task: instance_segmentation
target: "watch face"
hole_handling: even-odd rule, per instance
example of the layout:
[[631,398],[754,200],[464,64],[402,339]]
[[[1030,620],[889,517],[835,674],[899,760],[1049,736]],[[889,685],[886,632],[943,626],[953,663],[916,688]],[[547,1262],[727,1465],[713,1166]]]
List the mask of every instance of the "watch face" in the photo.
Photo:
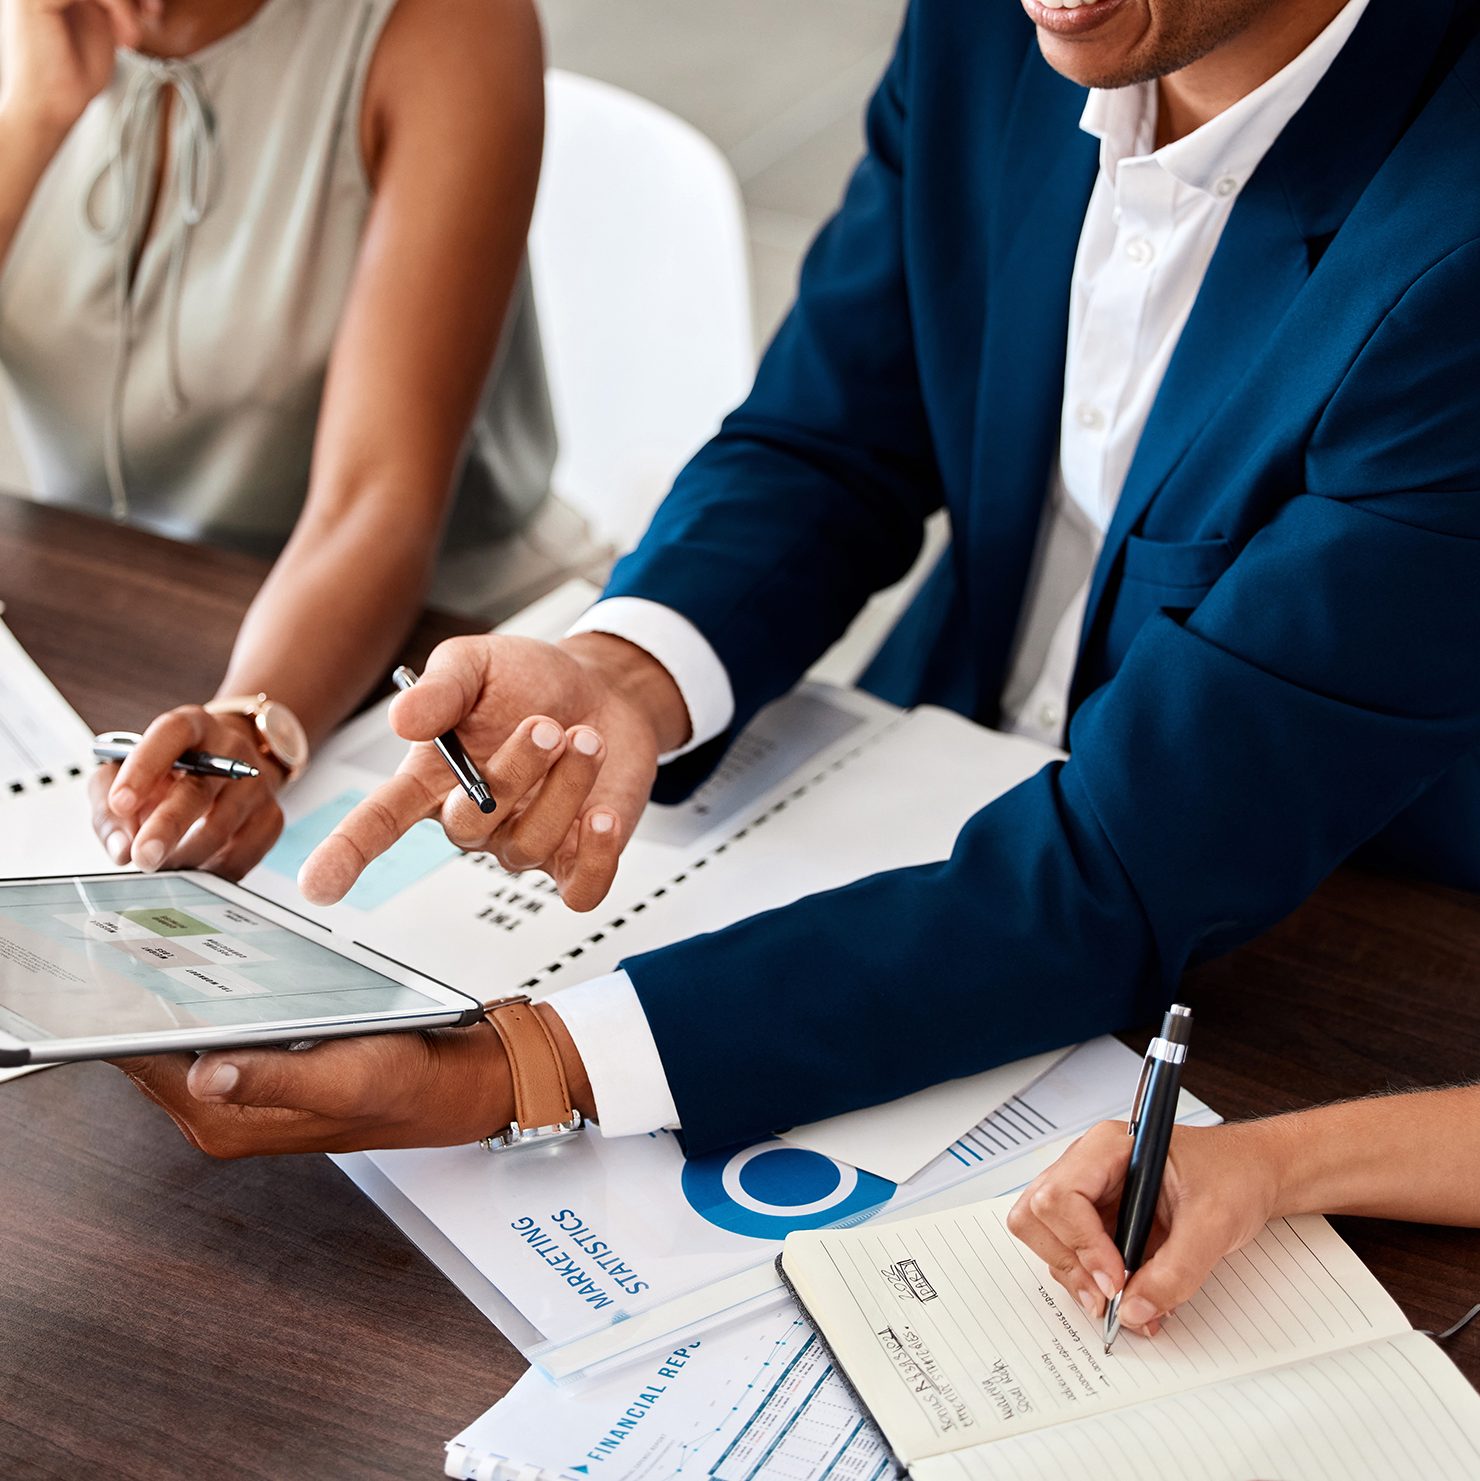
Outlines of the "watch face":
[[271,750],[292,770],[304,764],[308,754],[308,744],[305,730],[295,714],[283,704],[268,701],[258,709],[258,717],[264,739]]

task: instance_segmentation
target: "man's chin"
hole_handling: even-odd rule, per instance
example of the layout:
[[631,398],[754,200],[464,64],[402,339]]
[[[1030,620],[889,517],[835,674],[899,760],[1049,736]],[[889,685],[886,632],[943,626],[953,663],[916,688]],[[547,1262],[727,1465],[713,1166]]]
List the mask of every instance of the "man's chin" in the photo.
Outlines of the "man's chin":
[[1065,0],[1057,4],[1047,0],[1020,0],[1024,10],[1036,26],[1040,48],[1046,61],[1064,76],[1086,87],[1115,88],[1142,79],[1143,69],[1137,66],[1133,53],[1146,28],[1145,0]]

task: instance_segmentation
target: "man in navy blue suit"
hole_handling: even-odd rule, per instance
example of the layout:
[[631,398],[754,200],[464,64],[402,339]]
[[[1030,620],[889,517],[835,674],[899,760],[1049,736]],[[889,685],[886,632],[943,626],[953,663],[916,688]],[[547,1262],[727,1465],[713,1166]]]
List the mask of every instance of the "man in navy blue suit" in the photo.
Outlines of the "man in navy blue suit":
[[[1188,965],[1264,930],[1353,855],[1480,887],[1480,49],[1474,0],[916,0],[868,114],[866,157],[806,262],[795,307],[766,355],[752,394],[692,462],[579,631],[554,645],[491,636],[447,644],[392,713],[399,733],[420,742],[455,724],[482,760],[499,805],[495,831],[458,796],[427,745],[316,854],[302,878],[308,897],[327,902],[414,820],[440,812],[454,840],[553,874],[576,909],[599,903],[648,796],[692,789],[757,708],[788,690],[876,592],[910,568],[930,514],[947,510],[952,543],[864,678],[889,700],[945,704],[984,723],[1063,743],[1071,754],[976,813],[943,863],[894,871],[646,956],[540,1006],[576,1102],[610,1134],[680,1124],[691,1152],[708,1150],[1153,1017]],[[242,1051],[131,1067],[211,1151],[230,1152],[467,1141],[511,1119],[510,1059],[491,1029],[434,1038],[350,1041],[304,1056]],[[935,1031],[901,1041],[894,1029],[904,999]]]

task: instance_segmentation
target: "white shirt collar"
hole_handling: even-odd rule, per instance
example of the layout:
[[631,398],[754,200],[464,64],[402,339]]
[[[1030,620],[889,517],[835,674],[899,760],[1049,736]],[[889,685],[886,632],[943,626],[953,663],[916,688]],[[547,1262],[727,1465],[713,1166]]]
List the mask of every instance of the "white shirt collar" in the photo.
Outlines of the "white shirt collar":
[[1112,90],[1090,89],[1079,127],[1101,141],[1100,166],[1113,184],[1117,165],[1129,158],[1149,157],[1180,182],[1205,193],[1231,194],[1227,181],[1240,189],[1289,121],[1308,98],[1354,30],[1369,0],[1348,0],[1344,7],[1304,50],[1260,86],[1183,138],[1152,152],[1156,104],[1156,84],[1149,82]]

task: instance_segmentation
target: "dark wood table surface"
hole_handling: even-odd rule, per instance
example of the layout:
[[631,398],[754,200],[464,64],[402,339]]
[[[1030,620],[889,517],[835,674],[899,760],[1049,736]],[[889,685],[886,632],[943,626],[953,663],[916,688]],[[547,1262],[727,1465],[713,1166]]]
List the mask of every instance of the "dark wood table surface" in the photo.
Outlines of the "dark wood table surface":
[[[442,1443],[502,1393],[524,1368],[521,1357],[324,1157],[216,1163],[190,1150],[166,1118],[108,1067],[88,1064],[0,1085],[0,1473],[10,1481],[88,1472],[141,1480],[206,1473],[245,1478],[438,1475]],[[1274,1112],[1342,1096],[1476,1076],[1480,1059],[1480,897],[1344,870],[1263,939],[1190,975],[1184,991],[1199,1020],[1187,1086],[1228,1117]],[[265,572],[256,561],[168,541],[0,495],[0,591],[7,624],[91,726],[137,729],[162,708],[212,692],[238,619]],[[1446,1325],[1480,1297],[1480,1232],[1342,1219],[1336,1224],[1420,1328]],[[410,662],[465,623],[428,614],[407,645]],[[1480,1384],[1480,1322],[1448,1344],[1455,1361]]]

